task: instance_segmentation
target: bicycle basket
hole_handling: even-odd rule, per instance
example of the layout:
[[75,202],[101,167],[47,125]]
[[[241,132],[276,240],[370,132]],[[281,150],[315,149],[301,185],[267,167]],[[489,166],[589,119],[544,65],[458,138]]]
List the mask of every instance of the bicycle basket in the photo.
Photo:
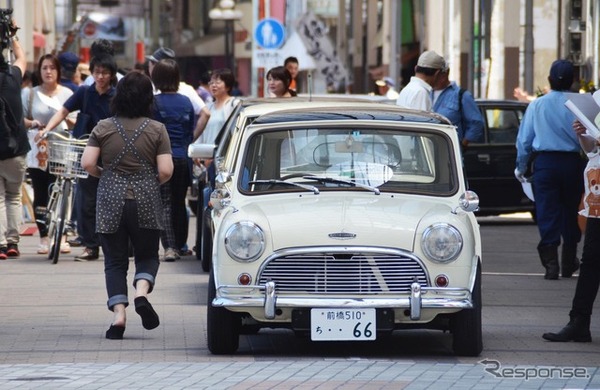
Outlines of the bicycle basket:
[[49,140],[48,144],[49,150],[49,155],[48,159],[49,165],[49,172],[52,174],[72,178],[87,178],[88,174],[81,166],[81,158],[85,145],[85,144],[75,139],[72,140]]

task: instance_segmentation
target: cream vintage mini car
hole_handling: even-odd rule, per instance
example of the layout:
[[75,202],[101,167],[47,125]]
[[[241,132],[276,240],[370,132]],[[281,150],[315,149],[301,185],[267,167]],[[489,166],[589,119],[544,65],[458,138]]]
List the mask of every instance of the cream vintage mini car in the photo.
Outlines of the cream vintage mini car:
[[[474,213],[478,204],[477,195],[466,188],[456,130],[441,116],[402,109],[392,105],[364,102],[296,102],[292,101],[269,106],[251,123],[222,137],[216,153],[217,187],[211,195],[213,240],[207,318],[208,348],[214,354],[228,354],[237,351],[240,334],[264,328],[289,328],[316,341],[372,341],[384,332],[418,327],[448,330],[453,334],[453,351],[460,355],[477,356],[482,350],[481,308],[481,245],[479,229]],[[194,145],[190,150],[191,157],[211,158],[215,145]],[[261,104],[252,108],[260,112]]]

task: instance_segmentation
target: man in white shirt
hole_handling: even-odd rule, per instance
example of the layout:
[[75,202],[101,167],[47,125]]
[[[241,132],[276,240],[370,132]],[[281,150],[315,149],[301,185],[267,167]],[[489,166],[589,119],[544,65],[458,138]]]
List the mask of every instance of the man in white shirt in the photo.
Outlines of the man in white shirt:
[[445,59],[439,55],[434,51],[425,51],[420,55],[415,71],[415,76],[412,76],[408,84],[401,90],[395,104],[403,107],[427,111],[432,111],[432,88],[441,72],[447,69],[447,65]]
[[[194,130],[194,140],[199,136],[206,125],[210,116],[210,112],[204,102],[199,96],[193,87],[183,81],[181,81],[177,92],[189,98],[194,109],[195,114],[198,118],[196,126]],[[149,61],[149,72],[151,76],[154,68],[154,67],[161,59],[175,59],[175,54],[173,50],[168,48],[160,47],[151,55],[146,57]],[[155,91],[155,93],[160,93],[160,91]]]

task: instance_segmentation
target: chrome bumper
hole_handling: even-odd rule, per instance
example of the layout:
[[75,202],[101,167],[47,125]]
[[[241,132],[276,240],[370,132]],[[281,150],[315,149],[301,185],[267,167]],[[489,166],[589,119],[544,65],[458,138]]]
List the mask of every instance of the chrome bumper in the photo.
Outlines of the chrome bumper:
[[416,282],[411,285],[410,295],[402,296],[367,296],[359,298],[343,298],[326,296],[320,297],[300,295],[290,296],[291,295],[280,296],[276,295],[276,287],[274,282],[268,282],[263,285],[246,286],[228,285],[220,286],[217,290],[217,295],[211,304],[215,307],[263,307],[266,319],[274,319],[276,314],[276,308],[396,308],[405,308],[410,309],[410,320],[419,320],[421,316],[421,309],[466,309],[473,308],[470,289],[462,288],[448,288],[422,287]]

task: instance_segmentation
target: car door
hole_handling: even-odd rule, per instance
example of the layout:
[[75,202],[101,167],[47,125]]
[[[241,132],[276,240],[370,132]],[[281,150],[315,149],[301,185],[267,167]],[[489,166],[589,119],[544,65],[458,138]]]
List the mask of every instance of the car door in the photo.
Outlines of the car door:
[[487,214],[497,214],[507,212],[531,211],[533,204],[523,193],[521,185],[514,177],[514,172],[516,157],[516,149],[515,144],[520,123],[527,105],[513,102],[489,101],[477,101],[484,119],[485,138],[483,143],[471,143],[464,153],[464,164],[469,187],[480,196],[480,215]]

